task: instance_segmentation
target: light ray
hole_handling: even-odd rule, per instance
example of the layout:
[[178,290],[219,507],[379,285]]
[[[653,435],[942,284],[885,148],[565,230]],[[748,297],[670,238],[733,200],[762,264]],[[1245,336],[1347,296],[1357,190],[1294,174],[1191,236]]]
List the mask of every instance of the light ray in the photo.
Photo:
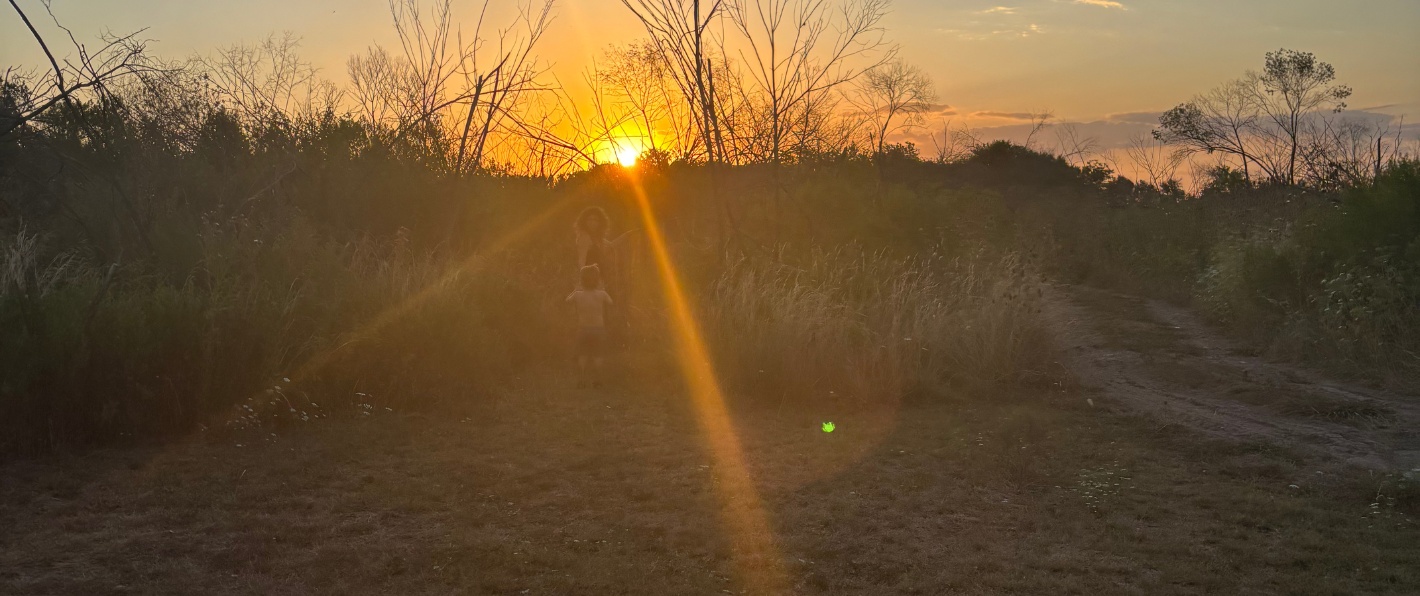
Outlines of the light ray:
[[656,217],[640,179],[634,172],[628,172],[637,205],[672,317],[677,359],[689,387],[699,426],[712,458],[716,477],[715,488],[722,503],[722,514],[729,533],[733,559],[744,587],[754,594],[787,594],[790,587],[766,512],[745,463],[744,457],[698,324],[682,289],[675,265],[667,249]]
[[307,378],[325,367],[348,347],[357,345],[400,319],[433,296],[449,281],[460,275],[478,271],[487,262],[487,257],[504,249],[537,228],[558,212],[571,198],[564,197],[516,228],[495,239],[483,248],[453,267],[438,280],[427,285],[414,294],[383,310],[364,325],[349,333],[342,343],[312,356],[288,377],[297,380]]
[[[524,237],[560,212],[562,207],[572,201],[570,196],[556,200],[544,210],[517,227],[489,242],[485,247],[451,268],[438,280],[429,284],[414,294],[380,312],[367,323],[350,332],[343,342],[308,358],[294,373],[287,375],[288,383],[297,382],[317,373],[347,349],[376,334],[381,330],[396,322],[430,298],[449,281],[458,275],[478,271],[486,263],[487,257],[501,251]],[[155,463],[183,457],[183,451],[178,449],[166,449],[152,454],[148,464],[143,466],[141,474],[155,474],[162,468]],[[174,445],[183,444],[175,441]]]

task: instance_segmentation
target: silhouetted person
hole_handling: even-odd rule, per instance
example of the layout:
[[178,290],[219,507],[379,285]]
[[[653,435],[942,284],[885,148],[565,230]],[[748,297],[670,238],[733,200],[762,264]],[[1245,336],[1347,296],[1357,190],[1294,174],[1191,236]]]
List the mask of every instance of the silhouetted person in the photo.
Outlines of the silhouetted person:
[[606,339],[605,315],[607,307],[613,303],[610,295],[603,289],[599,268],[595,265],[589,265],[581,268],[579,286],[567,296],[566,301],[575,304],[579,327],[576,338],[576,348],[578,363],[578,387],[586,386],[590,379],[591,386],[600,386],[602,381],[602,371]]
[[581,210],[574,224],[579,268],[594,266],[599,268],[602,289],[621,303],[608,311],[609,326],[619,341],[623,340],[620,333],[627,324],[623,313],[627,303],[625,276],[623,269],[624,257],[622,249],[633,230],[629,230],[608,241],[609,218],[603,209],[594,206]]

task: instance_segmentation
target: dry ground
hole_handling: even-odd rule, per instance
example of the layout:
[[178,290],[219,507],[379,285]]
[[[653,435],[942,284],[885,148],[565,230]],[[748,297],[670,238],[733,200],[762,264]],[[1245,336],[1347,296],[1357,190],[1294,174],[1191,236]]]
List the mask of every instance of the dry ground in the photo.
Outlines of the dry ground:
[[1089,392],[1106,397],[1106,402],[1224,439],[1266,442],[1304,451],[1330,465],[1363,467],[1379,471],[1420,472],[1420,401],[1413,396],[1338,381],[1302,368],[1257,357],[1248,347],[1218,335],[1189,310],[1167,303],[1085,288],[1058,289],[1047,304],[1062,331],[1059,335],[1070,370]]
[[[573,391],[560,376],[550,375],[511,388],[493,403],[437,416],[391,413],[360,419],[324,420],[265,439],[206,437],[160,448],[112,450],[15,462],[0,467],[0,594],[719,594],[745,591],[732,563],[714,487],[716,470],[703,449],[692,412],[677,389]],[[1350,463],[1288,434],[1231,436],[1182,416],[1167,417],[1112,390],[1098,358],[1149,354],[1155,363],[1211,353],[1143,303],[1105,294],[1082,294],[1061,304],[1076,315],[1068,363],[1086,369],[1081,386],[1024,387],[992,394],[940,396],[891,411],[750,407],[737,413],[746,453],[796,591],[806,594],[929,594],[1420,593],[1420,493],[1400,475],[1365,460]],[[1275,393],[1215,392],[1207,370],[1170,378],[1170,368],[1121,366],[1139,384],[1260,407],[1283,418],[1318,419]],[[1397,407],[1377,403],[1382,420],[1343,415],[1321,418],[1362,430],[1395,418]],[[834,434],[818,428],[825,418],[838,423]],[[1388,437],[1384,428],[1361,435]]]

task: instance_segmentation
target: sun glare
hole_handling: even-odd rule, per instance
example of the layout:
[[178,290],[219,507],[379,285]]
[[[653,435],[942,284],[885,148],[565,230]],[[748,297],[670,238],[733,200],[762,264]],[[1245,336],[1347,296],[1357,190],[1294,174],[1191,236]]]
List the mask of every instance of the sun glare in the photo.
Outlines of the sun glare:
[[615,152],[615,156],[618,162],[624,167],[630,167],[635,165],[639,156],[639,151],[633,147],[629,146],[621,146],[616,148]]
[[677,358],[685,378],[703,437],[714,465],[715,487],[722,502],[722,515],[733,547],[732,558],[738,568],[741,582],[754,594],[788,594],[790,585],[767,513],[748,468],[699,324],[681,286],[679,273],[666,246],[660,224],[652,209],[650,198],[636,175],[632,175],[631,189],[640,212],[646,240],[660,277],[665,299],[672,315],[671,325]]

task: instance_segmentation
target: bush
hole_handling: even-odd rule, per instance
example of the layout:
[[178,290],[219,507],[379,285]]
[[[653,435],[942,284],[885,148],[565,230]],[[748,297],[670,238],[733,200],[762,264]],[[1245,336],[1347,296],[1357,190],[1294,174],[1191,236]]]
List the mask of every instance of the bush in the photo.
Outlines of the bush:
[[1420,370],[1420,166],[1412,162],[1395,165],[1370,187],[1349,189],[1337,204],[1313,207],[1301,216],[1296,225],[1279,234],[1223,243],[1214,251],[1209,268],[1200,281],[1197,298],[1216,319],[1278,353],[1322,363],[1347,372],[1394,380],[1415,377]]

